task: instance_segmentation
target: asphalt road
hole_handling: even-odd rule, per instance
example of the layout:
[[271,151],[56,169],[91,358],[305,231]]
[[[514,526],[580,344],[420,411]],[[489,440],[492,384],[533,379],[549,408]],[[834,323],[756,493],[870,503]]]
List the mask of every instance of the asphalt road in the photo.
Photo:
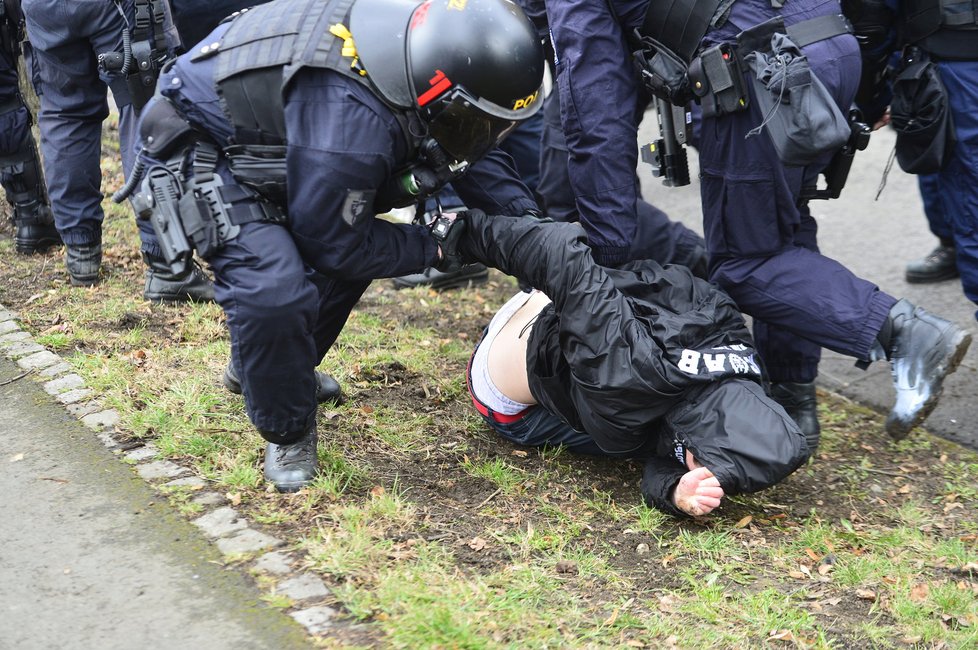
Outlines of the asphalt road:
[[[903,278],[905,264],[928,253],[938,243],[929,231],[923,213],[915,176],[904,174],[895,163],[881,197],[874,200],[895,138],[892,131],[885,129],[873,134],[869,148],[857,154],[848,183],[840,199],[811,203],[819,225],[819,239],[822,252],[842,262],[858,275],[879,285],[881,289],[897,297],[905,298],[970,330],[978,336],[975,319],[976,305],[965,298],[958,280],[929,285],[910,285]],[[940,405],[923,424],[932,432],[978,450],[978,345],[976,341],[955,374],[948,379]],[[854,367],[852,359],[824,349],[818,381],[822,386],[886,413],[892,405],[893,391],[888,362],[877,362],[864,372]],[[645,196],[672,216],[702,233],[696,152],[690,149],[691,185],[683,188],[666,188],[645,169],[639,169]],[[650,141],[654,132],[654,113],[643,124],[641,143]]]
[[28,378],[6,383],[23,372],[11,362],[0,356],[0,538],[0,650],[94,649],[280,649],[309,647],[301,627],[284,614],[261,604],[258,590],[236,569],[223,569],[219,552],[180,514],[162,500],[88,430]]

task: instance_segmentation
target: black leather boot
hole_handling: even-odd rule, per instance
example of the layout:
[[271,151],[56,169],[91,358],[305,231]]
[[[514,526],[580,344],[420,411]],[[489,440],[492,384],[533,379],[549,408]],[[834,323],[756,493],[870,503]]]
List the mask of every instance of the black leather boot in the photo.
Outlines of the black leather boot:
[[66,245],[66,266],[72,286],[81,287],[87,287],[94,286],[99,281],[99,273],[102,256],[102,248],[101,243],[82,245]]
[[485,282],[488,278],[488,269],[484,264],[465,264],[458,271],[446,272],[440,271],[434,268],[429,268],[420,273],[399,277],[393,279],[394,286],[398,289],[428,286],[435,290],[441,290],[467,286],[471,284],[479,284]]
[[147,268],[145,276],[144,299],[156,302],[214,302],[214,292],[213,285],[196,262],[192,261],[187,271],[180,274],[174,273],[164,260],[144,253],[143,255]]
[[[320,371],[316,371],[317,391],[317,401],[320,403],[329,403],[340,404],[344,401],[341,388],[336,380],[328,374]],[[225,370],[222,381],[226,389],[235,394],[242,394],[242,388],[238,377],[232,363],[229,362]]]
[[971,344],[971,334],[953,323],[930,313],[901,299],[891,310],[878,337],[878,341],[891,361],[896,395],[896,401],[886,421],[885,430],[896,440],[903,439],[935,409],[941,394],[945,377],[955,371]]
[[820,426],[817,415],[817,400],[814,382],[803,383],[789,382],[771,382],[771,397],[784,408],[787,413],[798,426],[808,442],[810,454],[814,455],[820,440]]
[[905,276],[907,283],[933,283],[953,279],[959,277],[959,272],[956,265],[956,252],[953,240],[942,239],[939,245],[923,259],[910,262],[906,267]]
[[312,423],[299,439],[288,444],[280,444],[269,442],[266,447],[264,463],[264,478],[272,483],[279,492],[296,492],[310,483],[314,478],[318,470],[317,446],[318,440],[314,419]]
[[53,216],[48,206],[36,204],[25,206],[15,206],[13,220],[16,226],[15,241],[15,248],[18,253],[28,255],[43,252],[52,247],[61,245],[62,240],[54,224]]

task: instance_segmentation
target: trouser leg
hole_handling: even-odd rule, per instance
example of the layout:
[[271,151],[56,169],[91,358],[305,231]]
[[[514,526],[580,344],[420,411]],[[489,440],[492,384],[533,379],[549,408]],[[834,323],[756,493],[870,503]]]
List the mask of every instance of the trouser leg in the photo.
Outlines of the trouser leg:
[[307,276],[305,267],[290,235],[283,226],[266,223],[251,223],[243,226],[239,235],[208,259],[216,275],[215,297],[226,313],[232,348],[232,362],[237,369],[249,417],[265,439],[278,444],[288,444],[300,438],[315,414],[317,405],[314,369],[318,362],[314,335],[319,307],[319,291]]
[[[768,368],[776,381],[810,381],[815,375],[819,346],[866,360],[895,298],[880,291],[876,285],[858,277],[841,264],[817,252],[814,221],[796,200],[806,175],[818,170],[784,167],[766,135],[745,139],[745,135],[764,119],[754,101],[749,110],[718,118],[710,117],[703,119],[700,137],[701,187],[707,247],[711,255],[711,278],[730,294],[742,311],[765,323],[758,332]],[[812,62],[821,75],[830,54],[836,58],[823,81],[831,89],[850,96],[859,75],[858,47],[838,43]]]
[[[539,181],[537,191],[546,215],[555,221],[575,222],[579,220],[575,197],[568,171],[568,151],[560,120],[560,109],[556,91],[549,95],[544,106],[543,131],[541,138]],[[637,223],[636,235],[630,251],[631,259],[653,259],[661,264],[674,263],[688,265],[695,264],[704,244],[702,237],[679,222],[671,221],[667,214],[640,198],[636,207]]]
[[959,272],[965,295],[973,302],[978,303],[978,117],[974,110],[978,97],[978,61],[942,62],[939,67],[942,80],[947,89],[957,140],[952,158],[946,169],[939,173],[942,203],[952,228]]

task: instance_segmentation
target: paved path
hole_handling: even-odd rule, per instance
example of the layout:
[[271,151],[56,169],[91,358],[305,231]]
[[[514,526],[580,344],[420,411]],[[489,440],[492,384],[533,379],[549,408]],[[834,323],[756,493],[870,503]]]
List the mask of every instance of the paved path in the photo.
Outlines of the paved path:
[[255,649],[309,648],[301,627],[284,614],[262,605],[258,590],[236,569],[224,570],[219,552],[186,520],[99,442],[94,433],[79,423],[29,378],[6,383],[24,371],[0,356],[0,558],[0,650],[63,649]]
[[[821,251],[844,263],[857,274],[876,283],[884,290],[898,297],[904,297],[975,332],[975,305],[965,298],[958,280],[931,285],[910,285],[903,280],[905,263],[928,253],[937,243],[928,230],[914,176],[906,175],[894,164],[885,189],[879,201],[873,201],[894,140],[893,131],[883,130],[873,134],[869,149],[857,155],[849,181],[840,200],[813,202],[813,213],[818,217]],[[958,371],[947,382],[941,403],[924,425],[933,432],[978,450],[978,334],[976,340]],[[826,350],[820,368],[819,384],[886,413],[892,404],[893,392],[888,363],[874,363],[866,373],[855,368],[851,358]],[[698,180],[687,188],[666,189],[643,168],[640,173],[647,198],[698,232],[702,232]],[[697,176],[698,168],[695,152],[690,152],[691,175]],[[643,126],[644,143],[650,140],[648,123],[654,123],[654,115]]]

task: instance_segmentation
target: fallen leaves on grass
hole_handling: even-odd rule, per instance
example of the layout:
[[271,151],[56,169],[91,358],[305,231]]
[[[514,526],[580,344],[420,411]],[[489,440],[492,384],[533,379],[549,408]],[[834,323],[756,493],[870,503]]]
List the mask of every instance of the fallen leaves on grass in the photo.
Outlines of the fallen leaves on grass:
[[857,597],[862,600],[866,600],[874,603],[877,599],[877,595],[874,591],[866,589],[856,589],[855,593]]

